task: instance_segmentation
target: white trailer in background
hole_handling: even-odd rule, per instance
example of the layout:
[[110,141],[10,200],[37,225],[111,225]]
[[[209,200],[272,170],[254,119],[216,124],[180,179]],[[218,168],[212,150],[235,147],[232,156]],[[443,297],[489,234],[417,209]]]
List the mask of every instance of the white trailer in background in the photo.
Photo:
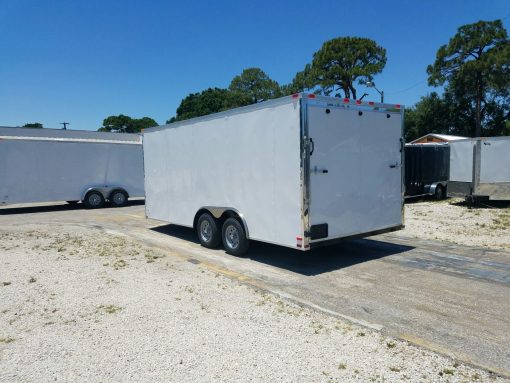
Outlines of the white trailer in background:
[[108,201],[113,206],[124,206],[129,197],[144,197],[143,180],[143,160],[141,136],[137,134],[123,134],[102,132],[0,127],[0,205],[10,204],[65,201],[74,202],[82,201],[87,208],[100,208]]
[[217,247],[221,241],[229,253],[238,255],[245,252],[251,239],[304,250],[340,239],[371,235],[403,228],[403,143],[402,139],[403,109],[400,105],[381,104],[303,94],[294,95],[143,131],[146,202],[146,217],[195,228],[201,244],[207,247]]
[[473,202],[477,199],[504,200],[510,200],[510,137],[489,137],[485,138],[475,138],[456,141],[450,143],[450,179],[448,183],[448,195],[465,197],[469,202]]

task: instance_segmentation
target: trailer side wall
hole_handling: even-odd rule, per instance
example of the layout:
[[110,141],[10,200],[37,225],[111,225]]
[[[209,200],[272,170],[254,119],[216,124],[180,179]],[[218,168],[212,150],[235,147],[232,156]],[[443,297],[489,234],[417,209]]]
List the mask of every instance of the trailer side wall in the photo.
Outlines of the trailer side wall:
[[296,236],[301,235],[303,230],[301,216],[302,202],[300,172],[300,114],[299,99],[237,114],[223,115],[202,121],[192,121],[149,131],[144,134],[144,151],[146,202],[146,216],[184,226],[192,226],[197,210],[208,206],[233,208],[243,215],[247,224],[248,235],[252,239],[294,247],[296,243]]

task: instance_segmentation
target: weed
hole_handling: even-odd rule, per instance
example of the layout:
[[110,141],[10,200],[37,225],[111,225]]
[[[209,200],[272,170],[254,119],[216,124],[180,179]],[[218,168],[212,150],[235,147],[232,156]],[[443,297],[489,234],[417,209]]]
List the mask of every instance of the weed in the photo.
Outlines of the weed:
[[338,369],[341,370],[345,370],[347,368],[347,364],[345,363],[341,363],[338,365]]
[[113,264],[113,267],[117,270],[118,270],[127,266],[127,262],[122,259],[118,259],[120,260],[116,260]]
[[114,314],[122,310],[122,307],[117,306],[113,305],[109,304],[111,305],[102,305],[98,306],[98,310],[96,311],[103,311],[107,313],[108,314]]
[[8,286],[11,285],[11,282],[2,282],[3,287],[4,286]]
[[393,366],[392,365],[389,369],[391,370],[389,371],[396,372],[400,372],[401,370],[401,368]]
[[356,334],[361,337],[364,337],[366,335],[365,332],[361,331]]
[[28,282],[31,283],[35,283],[37,281],[35,277],[31,277]]
[[390,341],[386,343],[387,347],[391,349],[396,347],[396,343],[392,341]]
[[9,337],[0,337],[0,343],[8,344],[9,343],[13,342],[15,339],[11,337],[7,336]]
[[448,369],[446,368],[439,372],[440,377],[441,376],[448,375],[454,375],[454,371],[452,369]]

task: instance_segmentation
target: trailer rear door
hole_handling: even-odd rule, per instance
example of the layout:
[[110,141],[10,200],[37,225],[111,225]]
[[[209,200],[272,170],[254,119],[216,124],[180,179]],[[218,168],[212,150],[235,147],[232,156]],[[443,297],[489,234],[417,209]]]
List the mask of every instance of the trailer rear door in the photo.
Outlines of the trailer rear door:
[[402,225],[402,173],[401,132],[402,116],[400,112],[387,112],[349,108],[308,105],[308,127],[311,140],[310,171],[310,228],[312,241],[322,239],[330,239],[367,233]]

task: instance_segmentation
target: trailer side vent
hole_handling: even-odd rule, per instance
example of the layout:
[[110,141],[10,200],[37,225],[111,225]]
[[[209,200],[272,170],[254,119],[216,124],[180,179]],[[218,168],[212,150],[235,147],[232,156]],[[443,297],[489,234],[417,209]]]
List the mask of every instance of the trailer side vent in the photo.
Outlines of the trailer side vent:
[[326,223],[322,224],[312,225],[310,230],[311,238],[312,240],[316,239],[327,238],[328,236],[328,225],[329,224]]

